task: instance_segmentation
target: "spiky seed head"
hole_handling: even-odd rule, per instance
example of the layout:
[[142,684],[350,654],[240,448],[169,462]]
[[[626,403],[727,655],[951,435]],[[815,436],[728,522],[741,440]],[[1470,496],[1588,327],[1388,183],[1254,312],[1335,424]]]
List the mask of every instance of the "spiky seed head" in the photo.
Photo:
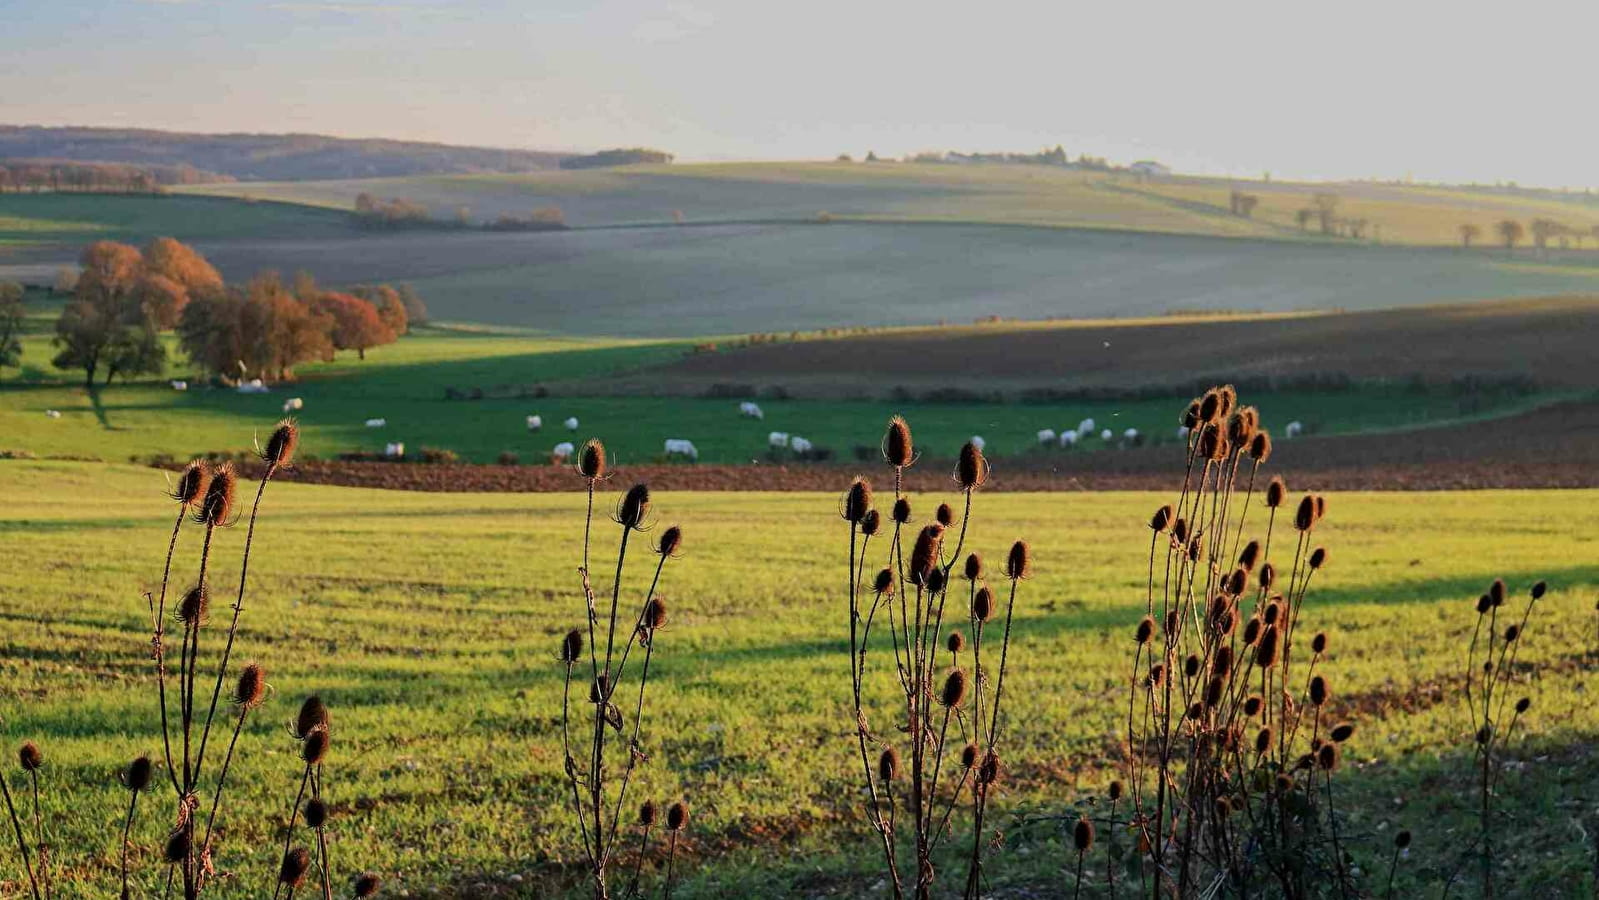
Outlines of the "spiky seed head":
[[1221,404],[1218,410],[1218,415],[1223,418],[1227,417],[1237,405],[1237,393],[1234,385],[1228,384],[1216,388]]
[[673,525],[665,529],[661,534],[655,551],[660,555],[668,557],[676,557],[680,552],[683,540],[683,532],[681,526]]
[[296,847],[287,852],[284,856],[280,865],[279,882],[284,885],[293,888],[298,888],[304,882],[310,863],[310,855],[308,850],[303,847]]
[[912,512],[910,503],[907,498],[901,497],[896,499],[892,509],[892,519],[897,523],[902,525],[910,523]]
[[1500,607],[1504,604],[1507,592],[1505,584],[1502,579],[1495,579],[1491,585],[1488,593],[1493,607]]
[[969,490],[982,485],[986,480],[989,469],[988,464],[981,450],[968,441],[961,449],[955,472],[955,479],[963,489]]
[[872,495],[872,488],[870,482],[863,478],[857,476],[852,482],[843,499],[841,514],[846,521],[858,524],[863,520],[871,507]]
[[1214,709],[1220,706],[1225,693],[1226,681],[1220,677],[1212,677],[1207,685],[1204,697],[1204,706],[1209,709]]
[[1276,598],[1267,603],[1262,612],[1264,625],[1271,626],[1276,624],[1280,616],[1282,607]]
[[301,747],[301,757],[304,762],[313,766],[322,764],[326,759],[330,744],[330,735],[326,726],[319,726],[311,731],[304,740]]
[[1181,425],[1191,431],[1199,425],[1201,421],[1200,417],[1201,409],[1201,398],[1196,398],[1188,404],[1179,420]]
[[1255,649],[1255,662],[1262,669],[1268,669],[1275,665],[1278,659],[1279,641],[1279,631],[1273,627],[1267,627],[1263,632]]
[[1154,621],[1152,617],[1146,615],[1139,623],[1135,630],[1135,641],[1140,645],[1148,643],[1152,638],[1154,631]]
[[1531,700],[1527,697],[1523,697],[1518,700],[1515,705],[1515,710],[1518,714],[1527,712],[1531,705]]
[[1513,643],[1520,635],[1520,627],[1516,624],[1511,624],[1505,629],[1504,636],[1505,643]]
[[943,527],[936,524],[931,524],[924,527],[919,533],[914,543],[908,569],[909,581],[919,586],[926,586],[930,574],[938,564],[943,535]]
[[1315,497],[1315,518],[1318,522],[1325,517],[1327,510],[1327,501],[1324,495],[1318,494]]
[[642,827],[653,827],[657,821],[658,815],[658,810],[656,804],[652,801],[646,801],[639,807],[638,814],[638,824]]
[[1221,400],[1217,391],[1213,388],[1205,393],[1201,398],[1198,413],[1198,420],[1203,423],[1214,423],[1220,416]]
[[935,595],[943,591],[946,585],[946,578],[944,569],[936,565],[927,573],[926,584],[928,592]]
[[947,648],[953,654],[959,654],[964,648],[965,642],[963,634],[959,631],[953,631],[948,635],[947,642]]
[[1186,715],[1188,719],[1195,721],[1202,719],[1204,715],[1205,707],[1202,702],[1196,701],[1188,707]]
[[296,719],[294,733],[296,738],[304,740],[318,727],[325,729],[330,726],[330,716],[327,708],[318,695],[311,695],[303,702]]
[[1234,658],[1234,651],[1232,645],[1223,644],[1215,649],[1212,661],[1212,672],[1219,677],[1225,678],[1231,674]]
[[994,611],[994,596],[992,592],[987,586],[983,586],[974,594],[971,606],[971,612],[973,620],[978,623],[985,623],[991,619]]
[[163,850],[165,861],[172,864],[178,864],[186,861],[190,852],[191,842],[186,829],[181,827],[168,835]]
[[1260,542],[1256,540],[1251,540],[1245,546],[1238,557],[1238,566],[1252,573],[1259,562],[1262,550]]
[[323,827],[329,819],[329,809],[325,801],[320,798],[314,797],[305,803],[304,816],[307,826],[314,829]]
[[1001,767],[1001,760],[994,751],[990,750],[983,757],[978,769],[978,783],[985,785],[990,785],[997,781]]
[[1308,563],[1312,570],[1318,570],[1326,566],[1328,558],[1328,551],[1323,547],[1316,547],[1310,555]]
[[1401,830],[1395,835],[1394,842],[1396,849],[1403,850],[1407,849],[1410,845],[1412,841],[1412,833],[1408,830]]
[[1184,670],[1186,677],[1191,678],[1195,677],[1199,672],[1201,665],[1201,658],[1196,654],[1190,654],[1185,661]]
[[1149,527],[1155,532],[1160,533],[1167,531],[1171,526],[1175,515],[1174,508],[1171,504],[1165,504],[1157,509],[1150,519]]
[[667,621],[667,608],[664,599],[656,596],[647,603],[643,612],[642,623],[645,628],[651,631],[657,630],[665,625]]
[[232,699],[233,703],[246,711],[259,707],[263,700],[266,687],[264,670],[260,664],[252,662],[248,664],[241,670]]
[[25,771],[34,772],[43,767],[44,759],[41,749],[32,741],[26,741],[20,746],[18,754],[20,765]]
[[1318,750],[1316,756],[1316,764],[1321,770],[1330,772],[1338,767],[1340,757],[1339,744],[1329,742],[1322,745]]
[[1475,740],[1480,745],[1485,745],[1490,741],[1493,735],[1493,731],[1492,726],[1485,724],[1476,731]]
[[1316,706],[1324,706],[1330,695],[1328,684],[1325,678],[1319,674],[1311,679],[1308,692],[1311,703]]
[[1258,416],[1253,407],[1244,407],[1237,410],[1228,418],[1227,427],[1229,441],[1236,447],[1243,449],[1248,449],[1252,447],[1253,441],[1258,431]]
[[278,423],[262,451],[262,459],[271,467],[278,467],[290,465],[298,445],[299,437],[299,430],[293,419],[284,419]]
[[984,571],[983,560],[979,554],[973,552],[968,554],[964,564],[963,577],[969,581],[976,581],[982,577]]
[[381,878],[377,874],[368,872],[360,875],[355,879],[353,887],[354,896],[360,900],[360,898],[369,898],[375,895],[381,887]]
[[1324,632],[1319,632],[1312,638],[1311,647],[1314,654],[1322,654],[1327,651],[1329,642],[1328,635]]
[[1164,664],[1157,663],[1150,668],[1147,681],[1150,688],[1158,688],[1163,684],[1165,669]]
[[608,673],[599,673],[591,683],[590,696],[589,694],[590,703],[599,704],[609,699],[611,692]]
[[627,529],[638,529],[643,526],[650,504],[650,495],[647,485],[639,483],[630,488],[620,503],[616,517],[617,522]]
[[1213,461],[1220,460],[1226,457],[1230,449],[1225,436],[1217,425],[1205,425],[1201,432],[1198,445],[1198,452],[1201,457]]
[[1476,606],[1476,610],[1479,616],[1484,615],[1493,607],[1492,597],[1485,593],[1479,597]]
[[593,480],[603,477],[607,469],[607,455],[603,443],[597,439],[589,439],[583,446],[579,455],[579,473],[588,479]]
[[1259,430],[1253,437],[1249,445],[1248,453],[1255,462],[1263,464],[1269,460],[1273,449],[1273,443],[1269,432],[1265,430]]
[[976,766],[979,758],[980,750],[976,743],[968,743],[961,752],[960,763],[963,769],[971,769]]
[[184,507],[193,507],[201,501],[207,492],[210,479],[210,472],[207,466],[199,460],[193,460],[181,472],[169,495],[174,500]]
[[1315,498],[1309,494],[1305,494],[1300,502],[1295,515],[1295,528],[1301,532],[1310,530],[1314,526],[1316,518],[1315,513]]
[[888,568],[884,568],[878,572],[874,579],[873,588],[875,593],[883,595],[892,594],[894,591],[894,580],[892,571]]
[[950,670],[946,677],[940,697],[940,701],[943,706],[950,708],[958,708],[963,704],[967,690],[967,677],[963,670],[957,668]]
[[1271,748],[1274,735],[1272,728],[1268,726],[1260,729],[1257,733],[1254,745],[1257,754],[1264,754]]
[[1541,599],[1545,594],[1547,590],[1547,582],[1540,580],[1533,585],[1529,594],[1533,600]]
[[1257,644],[1262,630],[1262,621],[1257,617],[1252,617],[1246,623],[1243,634],[1243,640],[1246,646],[1253,646]]
[[947,503],[941,503],[936,510],[935,514],[935,518],[938,523],[946,528],[953,526],[955,522],[955,516],[953,508]]
[[152,780],[153,764],[149,756],[142,755],[132,761],[127,768],[123,776],[123,783],[126,788],[135,793],[146,790]]
[[195,519],[198,523],[216,527],[226,527],[232,524],[237,482],[237,475],[230,462],[212,467],[206,491],[196,510]]
[[1164,619],[1163,626],[1163,634],[1170,639],[1175,638],[1181,623],[1181,617],[1178,610],[1174,609],[1167,612]]
[[1025,541],[1014,541],[1007,557],[1006,566],[1006,576],[1012,580],[1019,580],[1029,577],[1031,573],[1031,557],[1029,544]]
[[1108,790],[1109,799],[1114,802],[1119,800],[1123,795],[1124,791],[1124,787],[1122,782],[1118,780],[1113,780],[1110,784]]
[[869,509],[860,521],[860,529],[863,535],[867,537],[875,536],[881,530],[881,520],[880,513],[875,509]]
[[560,657],[562,662],[569,664],[575,663],[582,654],[583,644],[583,636],[579,630],[574,629],[568,632],[564,637],[561,643]]
[[203,582],[190,588],[180,600],[176,613],[178,620],[191,628],[204,624],[208,621],[209,603],[209,586]]
[[1355,724],[1346,722],[1334,726],[1329,733],[1329,737],[1333,742],[1342,743],[1346,741],[1352,736],[1355,731]]
[[1095,829],[1092,821],[1085,817],[1080,817],[1074,827],[1074,843],[1078,853],[1085,853],[1092,848],[1095,838]]
[[901,416],[896,415],[890,419],[883,443],[883,453],[888,464],[897,468],[910,466],[914,459],[914,447],[910,428]]
[[1279,476],[1274,476],[1268,484],[1265,494],[1265,503],[1268,508],[1279,508],[1286,498],[1287,487],[1283,479]]
[[887,747],[881,752],[878,763],[878,770],[879,780],[886,783],[896,780],[899,774],[900,766],[900,759],[897,750],[892,747]]
[[1252,695],[1245,699],[1243,708],[1244,714],[1248,717],[1252,717],[1256,716],[1260,713],[1263,706],[1263,701],[1261,697],[1257,695]]
[[1186,544],[1189,534],[1189,528],[1186,519],[1182,517],[1178,517],[1174,521],[1172,529],[1172,534],[1177,543],[1182,544]]
[[1273,586],[1275,582],[1276,570],[1273,564],[1268,562],[1261,566],[1259,571],[1258,582],[1260,586],[1263,590],[1270,590]]
[[1187,552],[1190,562],[1195,562],[1199,560],[1202,554],[1202,542],[1199,535],[1196,534],[1188,543]]
[[1247,569],[1240,567],[1233,570],[1229,575],[1223,589],[1232,596],[1239,596],[1248,588],[1249,574]]

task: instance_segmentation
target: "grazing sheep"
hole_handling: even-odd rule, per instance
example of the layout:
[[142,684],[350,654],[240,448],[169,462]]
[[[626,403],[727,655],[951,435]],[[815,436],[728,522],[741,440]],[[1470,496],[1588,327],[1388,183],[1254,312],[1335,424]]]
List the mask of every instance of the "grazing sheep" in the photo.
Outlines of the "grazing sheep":
[[286,400],[283,406],[283,412],[288,413],[302,410],[304,405],[303,398],[295,397]]
[[1059,434],[1059,446],[1063,448],[1068,448],[1073,447],[1077,444],[1079,437],[1078,432],[1067,430]]
[[565,420],[564,424],[567,430],[572,431],[576,431],[579,426],[579,420],[575,417],[570,417]]
[[1290,422],[1285,426],[1284,433],[1285,437],[1292,438],[1300,436],[1303,431],[1303,425],[1301,421],[1296,420]]
[[48,418],[55,419],[59,419],[61,415],[60,411],[53,409],[46,409],[45,414]]
[[1085,418],[1078,425],[1077,430],[1080,435],[1085,436],[1092,433],[1096,428],[1096,424],[1094,418]]
[[571,442],[562,442],[555,445],[552,451],[552,456],[559,460],[563,461],[571,458],[575,452],[575,445]]
[[797,455],[803,455],[809,453],[813,448],[812,442],[800,436],[793,436],[789,441],[789,448]]
[[1047,445],[1055,443],[1057,438],[1056,433],[1051,429],[1040,429],[1037,433],[1037,440],[1040,445]]
[[1140,432],[1135,428],[1127,428],[1124,432],[1123,437],[1126,442],[1134,442],[1138,440]]
[[365,421],[365,426],[369,428],[381,428],[387,426],[386,418],[370,418]]
[[253,394],[269,393],[270,388],[257,378],[239,384],[236,389],[238,393]]
[[664,453],[668,456],[681,456],[697,462],[699,455],[697,449],[692,441],[681,439],[667,439],[664,443]]
[[740,402],[739,409],[741,416],[760,420],[764,419],[764,414],[762,410],[756,403],[748,401]]
[[981,436],[975,435],[970,438],[970,442],[974,448],[980,451],[984,450],[986,446],[985,440]]
[[391,442],[386,445],[384,453],[385,457],[392,458],[397,458],[405,456],[405,446],[403,442]]
[[790,446],[790,437],[787,432],[770,432],[768,438],[769,447],[775,449],[786,448]]
[[1101,431],[1100,436],[1101,440],[1107,442],[1113,440],[1114,436],[1113,432],[1108,428]]
[[542,418],[538,415],[530,415],[526,417],[526,427],[529,432],[536,432],[542,430]]
[[185,391],[189,388],[187,382],[183,380],[172,380],[170,383],[171,388],[176,391]]

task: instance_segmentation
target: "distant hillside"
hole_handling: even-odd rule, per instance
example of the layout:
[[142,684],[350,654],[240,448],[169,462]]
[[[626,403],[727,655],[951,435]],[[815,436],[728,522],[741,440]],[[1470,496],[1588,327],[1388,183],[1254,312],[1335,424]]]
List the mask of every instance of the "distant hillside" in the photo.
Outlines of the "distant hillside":
[[524,173],[557,168],[570,154],[471,147],[380,139],[349,139],[315,135],[225,134],[209,135],[133,129],[19,126],[0,125],[0,158],[116,163],[144,166],[189,167],[243,181],[291,181],[446,174],[495,173]]

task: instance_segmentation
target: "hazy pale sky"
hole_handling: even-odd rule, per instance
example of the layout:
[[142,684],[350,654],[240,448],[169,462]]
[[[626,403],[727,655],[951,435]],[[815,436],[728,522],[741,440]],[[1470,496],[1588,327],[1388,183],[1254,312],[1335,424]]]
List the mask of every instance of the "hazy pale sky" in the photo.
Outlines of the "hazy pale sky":
[[543,149],[654,145],[688,159],[830,158],[840,152],[897,155],[924,150],[1028,150],[1055,145],[1124,162],[1152,156],[1185,171],[1306,177],[1404,177],[1599,187],[1599,129],[1590,99],[1598,86],[1599,4],[1593,1],[1297,0],[1157,0],[902,2],[898,0],[530,0],[0,0],[0,123],[140,126],[192,131],[311,132]]

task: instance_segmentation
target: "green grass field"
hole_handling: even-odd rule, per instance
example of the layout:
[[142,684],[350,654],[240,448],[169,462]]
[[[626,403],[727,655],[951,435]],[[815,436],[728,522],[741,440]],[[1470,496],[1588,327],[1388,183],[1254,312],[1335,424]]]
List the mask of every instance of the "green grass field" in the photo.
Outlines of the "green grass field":
[[[278,851],[270,843],[294,788],[295,760],[283,725],[304,695],[319,691],[333,709],[334,751],[327,778],[336,813],[332,850],[339,872],[380,869],[400,896],[564,896],[578,847],[560,800],[558,636],[583,617],[575,577],[581,516],[579,495],[424,495],[283,484],[267,490],[238,656],[265,664],[275,693],[241,740],[219,866],[240,876],[219,885],[218,897],[258,897]],[[1417,834],[1395,896],[1431,895],[1455,867],[1472,830],[1467,717],[1454,691],[1476,595],[1497,575],[1519,591],[1540,577],[1554,586],[1521,651],[1541,672],[1524,686],[1534,704],[1502,788],[1504,897],[1586,896],[1592,891],[1599,708],[1591,703],[1599,493],[1575,491],[1334,495],[1318,537],[1333,553],[1304,613],[1309,627],[1330,632],[1334,701],[1358,704],[1360,725],[1338,790],[1363,889],[1380,890],[1392,833],[1404,827]],[[656,516],[687,528],[686,556],[668,567],[662,590],[673,611],[655,663],[642,796],[694,803],[678,897],[870,895],[877,865],[856,805],[846,708],[843,532],[833,495],[692,493],[657,496]],[[49,760],[42,793],[60,858],[72,871],[60,897],[104,896],[81,880],[114,877],[115,830],[125,800],[112,775],[131,755],[159,750],[143,590],[155,588],[173,512],[162,473],[121,465],[0,461],[0,612],[8,620],[1,713],[6,746],[37,738]],[[1019,536],[1033,541],[1037,573],[1021,590],[1012,658],[1017,713],[1003,750],[1007,763],[996,823],[1013,838],[989,863],[993,896],[1058,894],[1068,856],[1048,830],[1022,833],[1017,814],[1078,808],[1112,777],[1118,714],[1142,592],[1147,514],[1164,496],[1109,493],[978,496],[971,544],[992,557]],[[135,831],[141,887],[156,891],[154,853],[170,817],[170,798],[155,793]],[[234,579],[242,527],[219,534],[216,580]],[[191,530],[180,544],[179,588],[191,579],[197,539]],[[615,525],[599,528],[600,559],[613,547]]]
[[181,239],[283,236],[312,237],[351,233],[348,217],[311,207],[273,203],[248,203],[195,196],[141,196],[93,194],[32,194],[4,193],[0,195],[0,251],[85,244],[98,239],[144,240],[154,236],[172,236]]

